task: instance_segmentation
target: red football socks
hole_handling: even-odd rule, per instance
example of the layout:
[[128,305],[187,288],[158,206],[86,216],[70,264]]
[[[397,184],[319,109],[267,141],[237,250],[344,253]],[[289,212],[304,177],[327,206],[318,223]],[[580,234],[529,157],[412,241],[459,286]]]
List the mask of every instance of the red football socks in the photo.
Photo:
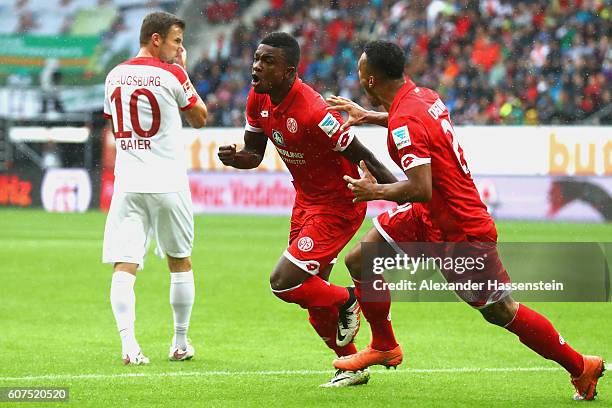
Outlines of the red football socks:
[[325,307],[337,307],[345,303],[349,299],[349,294],[346,288],[332,284],[316,276],[310,276],[302,284],[297,287],[288,290],[280,291],[272,291],[276,296],[288,303],[295,303],[306,309]]
[[336,353],[338,357],[354,354],[358,351],[353,343],[351,343],[342,347],[337,346],[336,341],[336,333],[338,325],[338,307],[326,307],[324,308],[312,308],[308,309],[309,315],[309,321],[326,345]]
[[[364,316],[370,325],[372,334],[371,348],[381,351],[387,351],[397,347],[398,343],[397,344],[389,317],[391,300],[389,289],[381,290],[376,290],[374,284],[377,281],[385,282],[382,276],[371,281],[365,282],[354,281],[355,287],[355,294],[360,304]],[[379,283],[376,288],[382,287]],[[365,297],[365,302],[361,297]]]
[[571,348],[545,317],[523,305],[520,303],[516,316],[506,327],[506,329],[517,335],[522,343],[545,358],[555,361],[565,368],[573,377],[577,377],[582,374],[584,367],[583,359],[582,355]]

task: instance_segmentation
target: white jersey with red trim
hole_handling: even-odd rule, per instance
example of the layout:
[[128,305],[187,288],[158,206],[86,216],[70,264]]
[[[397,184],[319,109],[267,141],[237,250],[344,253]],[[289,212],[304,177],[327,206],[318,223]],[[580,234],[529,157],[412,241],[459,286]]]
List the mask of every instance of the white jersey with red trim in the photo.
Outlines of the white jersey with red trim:
[[191,87],[187,74],[183,68],[176,64],[169,64],[152,57],[137,57],[120,64],[110,71],[105,82],[104,116],[112,119],[116,145],[115,182],[115,191],[127,192],[160,193],[189,190],[186,168],[184,142],[180,137],[182,122],[179,109],[184,110],[191,108],[197,101],[197,96]]

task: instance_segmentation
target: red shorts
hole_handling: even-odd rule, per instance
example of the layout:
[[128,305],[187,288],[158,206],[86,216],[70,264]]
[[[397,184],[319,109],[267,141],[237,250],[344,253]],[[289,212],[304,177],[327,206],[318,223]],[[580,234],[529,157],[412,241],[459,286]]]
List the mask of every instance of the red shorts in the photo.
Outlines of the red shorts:
[[323,213],[320,209],[314,210],[298,206],[294,207],[292,214],[288,248],[283,255],[297,266],[310,274],[315,275],[335,261],[338,254],[351,239],[360,227],[365,217],[367,205],[359,205],[349,209],[345,212],[341,212],[336,209],[332,211]]
[[[474,265],[469,271],[447,268],[439,268],[446,281],[452,284],[469,282],[473,284],[470,289],[455,291],[460,298],[475,308],[481,308],[496,302],[508,295],[509,291],[496,289],[497,284],[505,284],[510,282],[510,278],[502,264],[496,247],[497,233],[494,225],[487,233],[477,237],[465,236],[459,240],[456,236],[451,240],[442,232],[433,226],[427,216],[418,205],[405,204],[380,214],[373,221],[375,227],[378,231],[393,248],[397,253],[418,256],[422,253],[429,257],[436,257],[464,262],[465,258],[477,260],[478,269]],[[414,254],[408,253],[415,251],[419,252]]]

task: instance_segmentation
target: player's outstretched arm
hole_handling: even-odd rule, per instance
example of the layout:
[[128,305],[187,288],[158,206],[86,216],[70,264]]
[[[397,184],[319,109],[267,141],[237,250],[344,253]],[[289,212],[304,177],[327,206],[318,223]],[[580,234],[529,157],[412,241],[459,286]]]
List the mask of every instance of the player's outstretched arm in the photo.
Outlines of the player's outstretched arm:
[[384,112],[369,111],[365,109],[358,104],[346,98],[332,95],[326,101],[331,105],[326,109],[329,110],[343,111],[348,113],[349,117],[345,123],[341,126],[341,131],[343,131],[349,127],[354,125],[356,126],[364,124],[372,124],[387,127],[388,125],[388,114]]
[[239,151],[236,151],[236,145],[234,144],[219,147],[218,154],[219,159],[224,165],[240,169],[250,169],[258,167],[263,159],[267,143],[267,137],[262,133],[258,133],[247,131],[245,131],[244,137],[245,145],[243,149]]
[[356,164],[360,164],[360,162],[364,162],[377,181],[382,184],[388,184],[397,182],[397,178],[378,160],[374,154],[357,139],[355,136],[346,149],[340,152],[344,156],[350,161]]
[[376,200],[383,200],[392,201],[400,203],[411,202],[425,202],[430,200],[432,195],[431,168],[430,164],[424,164],[410,169],[405,172],[407,180],[400,181],[390,184],[378,184],[376,179],[369,170],[365,163],[361,161],[360,166],[364,173],[362,179],[354,179],[347,175],[344,176],[344,180],[348,183],[347,187],[355,194],[354,202],[358,202]]

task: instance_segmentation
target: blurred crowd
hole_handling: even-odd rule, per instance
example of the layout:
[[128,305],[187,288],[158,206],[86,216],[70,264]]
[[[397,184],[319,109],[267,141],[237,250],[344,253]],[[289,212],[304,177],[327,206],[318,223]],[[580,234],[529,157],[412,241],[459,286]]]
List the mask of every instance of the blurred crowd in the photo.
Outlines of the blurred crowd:
[[207,1],[202,4],[201,14],[206,16],[209,23],[214,24],[231,22],[235,18],[237,18],[239,13],[247,1],[245,0],[213,0],[211,1]]
[[299,76],[325,96],[332,94],[344,96],[369,106],[358,84],[356,65],[364,44],[370,39],[387,39],[398,43],[408,54],[406,73],[419,85],[433,88],[439,92],[452,114],[455,124],[468,125],[501,124],[573,124],[598,114],[600,123],[612,124],[610,85],[612,74],[611,27],[611,7],[606,0],[467,0],[445,1],[331,0],[272,0],[270,10],[250,27],[240,22],[229,36],[222,35],[212,43],[193,68],[191,76],[198,91],[206,99],[211,115],[211,126],[243,126],[245,105],[250,86],[253,53],[259,41],[266,33],[278,30],[290,32],[299,39],[302,52]]

